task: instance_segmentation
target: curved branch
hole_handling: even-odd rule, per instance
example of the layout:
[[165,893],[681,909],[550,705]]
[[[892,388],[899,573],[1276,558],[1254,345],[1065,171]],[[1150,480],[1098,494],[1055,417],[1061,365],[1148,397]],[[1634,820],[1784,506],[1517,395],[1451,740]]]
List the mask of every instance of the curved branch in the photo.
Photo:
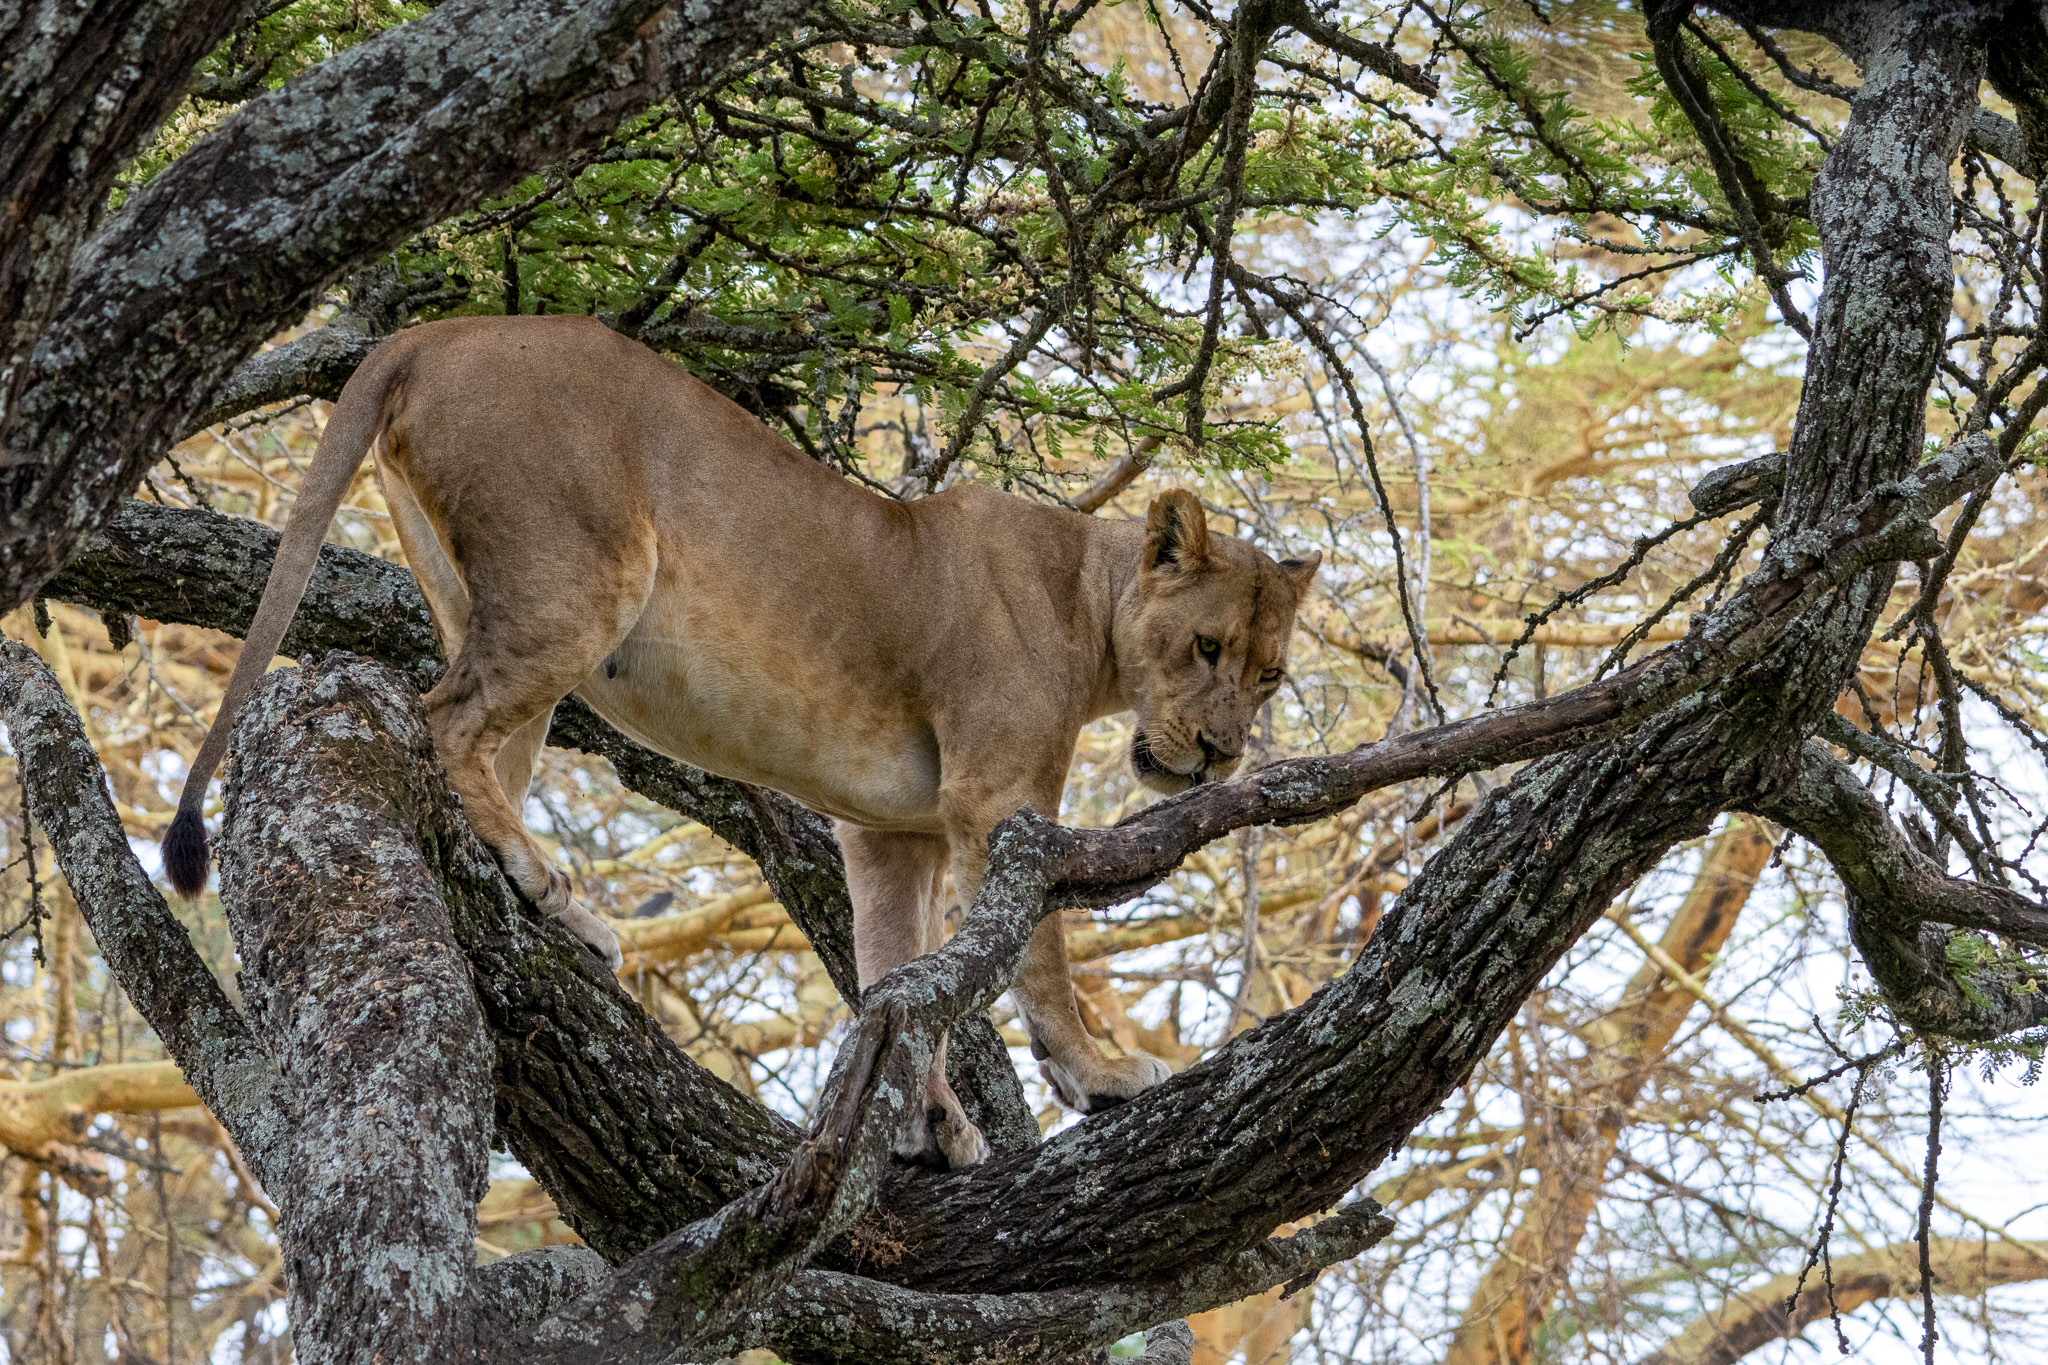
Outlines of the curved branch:
[[[1076,832],[1054,871],[1051,904],[1108,903],[1157,881],[1190,852],[1231,829],[1258,823],[1295,823],[1331,814],[1381,786],[1427,774],[1451,774],[1585,744],[1663,714],[1653,732],[1691,725],[1703,714],[1697,694],[1735,667],[1762,656],[1802,614],[1874,562],[1912,550],[1930,511],[1991,476],[2001,466],[1988,441],[1962,442],[1900,482],[1881,486],[1815,531],[1781,544],[1721,609],[1703,617],[1689,638],[1600,683],[1552,699],[1400,737],[1347,755],[1292,760],[1160,805],[1112,830]],[[1162,1132],[1141,1116],[1192,1104],[1177,1122],[1198,1133],[1232,1122],[1246,1095],[1193,1096],[1181,1084],[1198,1074],[1249,1076],[1275,1059],[1290,1073],[1321,1052],[1292,1033],[1328,1028],[1355,1040],[1378,1028],[1379,1043],[1353,1055],[1350,1065],[1404,1072],[1412,1065],[1452,1067],[1492,1032],[1479,1020],[1447,1053],[1413,1035],[1405,1017],[1318,1022],[1313,1008],[1250,1036],[1260,1045],[1222,1053],[1147,1098],[1069,1134],[1061,1153],[1039,1157],[1055,1186],[1072,1181],[1082,1138],[1108,1139],[1112,1147],[1085,1159],[1110,1167],[1128,1163]],[[587,1239],[614,1255],[645,1245],[703,1211],[702,1203],[664,1201],[635,1172],[649,1154],[628,1142],[606,1153],[601,1175],[576,1189],[590,1160],[568,1157],[584,1139],[575,1119],[556,1108],[534,1139],[545,1155],[527,1159],[570,1215],[588,1219]],[[1710,813],[1712,800],[1696,812],[1667,804],[1669,819],[1616,835],[1597,872],[1573,877],[1574,895],[1548,907],[1536,921],[1498,926],[1509,937],[1494,949],[1517,967],[1547,961],[1579,930],[1606,902],[1586,910],[1578,894],[1590,888],[1611,891]],[[1326,1173],[1293,1187],[1287,1212],[1274,1212],[1269,1191],[1247,1170],[1230,1200],[1208,1196],[1207,1236],[1227,1242],[1247,1235],[1240,1219],[1265,1226],[1326,1205],[1378,1158],[1348,1143],[1341,1151],[1296,1159]],[[1018,1281],[1068,1283],[1102,1273],[1103,1255],[1077,1245],[1031,1253],[1022,1237],[1012,1244],[949,1255],[948,1278],[987,1264],[993,1254]],[[1202,1253],[1152,1220],[1119,1218],[1117,1203],[1095,1200],[1090,1217],[1115,1223],[1104,1244],[1139,1242],[1147,1249],[1116,1273],[1144,1275],[1157,1270],[1161,1259]],[[971,1184],[927,1210],[947,1231],[927,1251],[982,1236],[1000,1204]],[[413,616],[381,624],[423,631],[423,613],[411,585],[394,566],[328,548],[322,566],[353,564],[378,593]],[[1500,893],[1476,868],[1453,861],[1434,890],[1464,919]],[[1509,986],[1465,978],[1472,964],[1436,963],[1432,977],[1461,980],[1454,994],[1490,1020]],[[1598,749],[1548,775],[1524,774],[1504,813],[1534,784],[1602,781],[1613,758]],[[1421,1115],[1435,1084],[1416,1080],[1410,1098],[1362,1128],[1396,1142]],[[104,574],[132,595],[148,574],[143,555],[161,571],[160,547],[138,545]],[[234,591],[215,594],[191,579],[161,595],[218,620]],[[1508,825],[1483,836],[1501,841],[1502,857],[1537,858],[1545,866],[1562,856],[1527,847],[1528,829]],[[316,604],[334,579],[318,577],[295,629],[310,633],[340,626]],[[204,514],[143,511],[123,517],[176,518],[196,528]],[[241,537],[261,542],[266,560],[275,537],[251,527]],[[1269,1088],[1263,1099],[1289,1105],[1305,1097]],[[556,1086],[576,1086],[564,1059],[552,1073]],[[980,1178],[1002,1183],[1010,1173],[996,1162]],[[102,559],[78,570],[90,591]],[[650,760],[686,782],[698,781],[674,764]],[[204,524],[225,535],[231,519],[207,517]],[[1611,817],[1588,807],[1586,817],[1598,827]],[[1283,1047],[1285,1058],[1269,1059],[1264,1048]],[[735,808],[752,799],[733,787]],[[796,912],[799,898],[787,893],[782,902]],[[798,921],[815,943],[824,936]],[[143,611],[130,597],[117,607]],[[262,581],[253,571],[241,583]]]
[[1907,841],[1869,790],[1819,742],[1808,742],[1782,783],[1763,792],[1752,808],[1794,830],[1823,850],[1844,884],[1852,936],[1875,979],[1898,1014],[1919,1029],[1960,1039],[1985,1040],[2048,1021],[2048,973],[2019,963],[1972,962],[1973,955],[1940,925],[1989,931],[2037,947],[2048,946],[2048,911],[2005,887],[1951,877]]
[[[1366,1198],[1289,1237],[1270,1238],[1216,1265],[1197,1264],[1163,1280],[1005,1294],[922,1293],[863,1277],[822,1270],[806,1271],[760,1310],[755,1330],[782,1357],[799,1365],[920,1365],[937,1358],[960,1365],[1050,1365],[1179,1315],[1210,1310],[1281,1283],[1296,1293],[1326,1267],[1361,1254],[1393,1231],[1395,1223]],[[1145,1361],[1163,1361],[1174,1332],[1149,1331]]]
[[[1731,1295],[1726,1301],[1703,1314],[1675,1338],[1639,1361],[1637,1365],[1731,1365],[1772,1342],[1795,1338],[1808,1326],[1831,1314],[1829,1286],[1814,1281],[1800,1288],[1801,1277],[1785,1274]],[[1991,1287],[2048,1279],[2048,1255],[2011,1241],[1994,1242],[1933,1237],[1928,1246],[1937,1289],[1946,1294],[1976,1296]],[[1844,1313],[1886,1298],[1919,1293],[1919,1243],[1908,1240],[1867,1252],[1834,1257],[1831,1277],[1834,1306]],[[1787,1302],[1796,1291],[1799,1296],[1788,1313]]]
[[[466,1263],[489,1123],[487,1074],[496,1071],[499,1129],[528,1163],[560,1180],[559,1153],[537,1149],[530,1075],[507,1076],[507,1053],[546,1054],[568,1042],[607,1061],[576,1076],[599,1149],[621,1136],[617,1096],[659,1080],[672,1096],[648,1125],[673,1162],[664,1190],[671,1212],[691,1196],[726,1197],[715,1211],[662,1237],[594,1286],[587,1267],[557,1267],[552,1293],[585,1292],[545,1320],[478,1346],[482,1359],[533,1363],[595,1359],[654,1363],[682,1351],[721,1354],[795,1327],[817,1304],[795,1295],[779,1322],[768,1301],[803,1269],[815,1245],[846,1230],[873,1202],[893,1143],[944,1029],[1006,988],[1045,906],[1046,874],[1075,834],[1022,811],[992,838],[992,873],[958,935],[875,985],[825,1087],[815,1131],[802,1142],[733,1094],[721,1115],[718,1095],[643,1017],[640,1047],[602,998],[619,993],[557,925],[538,923],[516,902],[447,794],[418,697],[391,669],[337,656],[265,679],[235,731],[223,894],[245,956],[251,1004],[301,1088],[306,1120],[294,1145],[290,1250],[300,1310],[396,1347],[458,1336],[481,1303],[457,1273],[419,1273],[403,1288],[405,1312],[350,1312],[382,1265]],[[985,1328],[991,1313],[1057,1347],[1015,1357],[1045,1361],[1285,1280],[1297,1283],[1392,1228],[1369,1200],[1303,1232],[1132,1285],[1098,1287],[1049,1300],[975,1300],[966,1322]],[[835,1296],[865,1342],[890,1344],[882,1358],[911,1359],[931,1343],[890,1311],[918,1298],[835,1278]],[[954,1313],[965,1302],[941,1297],[920,1306]],[[611,1153],[579,1153],[595,1166]],[[594,1229],[618,1242],[618,1225]]]

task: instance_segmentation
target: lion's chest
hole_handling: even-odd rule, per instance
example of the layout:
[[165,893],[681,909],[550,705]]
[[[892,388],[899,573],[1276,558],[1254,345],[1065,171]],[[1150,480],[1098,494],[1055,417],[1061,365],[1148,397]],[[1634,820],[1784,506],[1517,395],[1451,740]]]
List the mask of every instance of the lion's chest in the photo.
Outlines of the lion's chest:
[[939,754],[929,726],[903,705],[874,697],[867,681],[811,638],[756,628],[730,614],[650,611],[626,641],[577,692],[612,724],[650,748],[721,776],[775,788],[828,815],[875,827],[938,830]]

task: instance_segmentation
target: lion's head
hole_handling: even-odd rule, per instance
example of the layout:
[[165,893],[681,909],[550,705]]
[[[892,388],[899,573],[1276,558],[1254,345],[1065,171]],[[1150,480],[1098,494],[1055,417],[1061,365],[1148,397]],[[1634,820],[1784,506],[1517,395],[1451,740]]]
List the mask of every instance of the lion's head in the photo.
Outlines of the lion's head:
[[1169,794],[1230,776],[1238,767],[1256,714],[1284,679],[1295,612],[1320,564],[1321,554],[1278,562],[1242,540],[1209,533],[1200,503],[1185,490],[1172,490],[1157,497],[1150,506],[1134,606],[1118,629],[1118,663],[1136,699],[1137,725],[1131,755],[1134,771],[1147,787]]

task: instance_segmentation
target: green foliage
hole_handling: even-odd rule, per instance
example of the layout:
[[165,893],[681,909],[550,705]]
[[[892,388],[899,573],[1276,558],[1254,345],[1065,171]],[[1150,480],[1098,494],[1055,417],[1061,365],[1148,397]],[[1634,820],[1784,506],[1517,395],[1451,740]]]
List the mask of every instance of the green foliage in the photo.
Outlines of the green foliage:
[[[1459,7],[1433,30],[1401,29],[1392,49],[1447,74],[1452,125],[1426,116],[1423,98],[1296,33],[1261,34],[1253,98],[1237,102],[1236,19],[1137,5],[988,9],[910,0],[833,0],[815,29],[791,35],[696,102],[653,109],[595,150],[531,178],[506,198],[421,235],[397,255],[402,276],[455,281],[416,312],[588,312],[637,325],[640,335],[847,471],[932,487],[959,461],[1001,482],[1069,475],[1144,444],[1199,470],[1272,470],[1288,447],[1255,394],[1292,374],[1348,302],[1316,279],[1241,270],[1245,243],[1270,229],[1405,226],[1436,244],[1454,287],[1528,325],[1559,315],[1583,329],[1648,317],[1721,330],[1750,309],[1761,291],[1734,267],[1741,247],[1710,167],[1656,76],[1634,17],[1612,3],[1566,6],[1583,40],[1569,51],[1520,7]],[[208,60],[192,105],[133,174],[152,175],[243,99],[425,7],[304,0],[273,6]],[[1800,204],[1814,164],[1813,140],[1787,124],[1719,56],[1700,54],[1721,119],[1772,194]],[[1325,19],[1366,40],[1385,37],[1386,12],[1361,2]],[[1793,215],[1775,230],[1778,251],[1795,267],[1812,253],[1811,227]],[[1499,210],[1505,196],[1552,219],[1540,233]],[[1218,241],[1234,242],[1240,274],[1215,281]],[[1668,274],[1703,261],[1719,271],[1668,289]],[[1571,242],[1591,247],[1585,265],[1558,259]]]

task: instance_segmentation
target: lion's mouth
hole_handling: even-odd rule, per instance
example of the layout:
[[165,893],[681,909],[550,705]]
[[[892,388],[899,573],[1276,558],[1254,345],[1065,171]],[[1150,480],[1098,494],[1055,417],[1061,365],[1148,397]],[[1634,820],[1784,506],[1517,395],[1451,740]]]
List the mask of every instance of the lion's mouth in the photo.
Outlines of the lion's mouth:
[[1141,781],[1157,790],[1167,791],[1182,790],[1203,783],[1207,774],[1206,765],[1188,773],[1179,772],[1168,767],[1152,750],[1148,736],[1141,731],[1134,739],[1131,746],[1130,760],[1134,771]]

